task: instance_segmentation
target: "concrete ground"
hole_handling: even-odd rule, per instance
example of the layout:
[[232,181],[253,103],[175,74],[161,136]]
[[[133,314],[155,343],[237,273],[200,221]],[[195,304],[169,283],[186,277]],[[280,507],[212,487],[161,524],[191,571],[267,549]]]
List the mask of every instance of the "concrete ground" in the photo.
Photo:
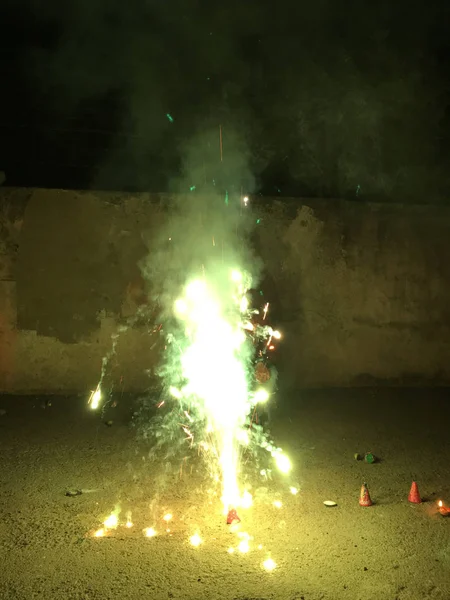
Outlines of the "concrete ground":
[[[181,466],[150,463],[146,443],[136,442],[136,430],[130,426],[131,405],[127,399],[103,416],[89,412],[82,398],[51,398],[51,406],[41,397],[0,397],[0,409],[7,411],[0,418],[0,598],[4,600],[141,599],[332,600],[448,600],[450,596],[450,520],[437,513],[436,500],[450,501],[450,393],[446,390],[366,390],[299,391],[284,397],[272,427],[273,438],[291,458],[294,468],[292,475],[267,481],[252,472],[254,507],[241,511],[242,523],[236,531],[225,525],[219,503],[207,480],[200,474],[198,464]],[[100,538],[93,535],[112,511],[119,511],[119,526]],[[411,506],[406,499],[414,477],[426,502]],[[360,486],[366,480],[375,506],[365,508],[358,506]],[[381,461],[372,465],[354,460],[354,453],[372,451]],[[278,566],[268,573],[261,564],[270,556]],[[193,548],[188,539],[197,532],[204,542]],[[71,498],[65,495],[68,489],[81,489],[83,494]],[[337,501],[336,508],[325,508],[324,499]],[[250,551],[241,553],[238,545],[247,540]],[[147,537],[143,529],[155,528],[157,536]],[[288,490],[293,484],[300,490],[295,496]],[[174,516],[168,523],[162,518],[170,512]],[[283,502],[280,508],[273,505],[275,499]],[[134,526],[126,528],[127,517]]]

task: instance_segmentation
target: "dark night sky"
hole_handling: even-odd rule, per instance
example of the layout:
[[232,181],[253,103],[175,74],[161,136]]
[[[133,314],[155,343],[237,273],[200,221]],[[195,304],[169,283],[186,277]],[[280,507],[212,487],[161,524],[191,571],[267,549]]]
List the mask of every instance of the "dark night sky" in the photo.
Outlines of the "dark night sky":
[[[450,10],[448,1],[410,3],[405,0],[376,2],[317,0],[313,2],[244,0],[217,1],[93,0],[65,1],[5,0],[1,10],[0,67],[3,73],[0,100],[0,170],[5,171],[7,185],[161,191],[182,190],[191,186],[243,187],[256,193],[287,196],[357,197],[401,201],[444,201],[450,184]],[[219,123],[223,126],[223,164],[219,159]]]

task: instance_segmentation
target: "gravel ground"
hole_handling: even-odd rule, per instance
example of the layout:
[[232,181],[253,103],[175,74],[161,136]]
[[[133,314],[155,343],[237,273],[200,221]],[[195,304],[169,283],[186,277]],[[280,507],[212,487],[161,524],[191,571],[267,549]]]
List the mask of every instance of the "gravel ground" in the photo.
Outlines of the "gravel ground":
[[[295,466],[291,476],[266,481],[252,474],[254,506],[241,512],[242,522],[236,531],[225,524],[218,500],[197,461],[183,466],[150,463],[147,446],[136,441],[136,430],[130,426],[131,400],[125,400],[103,417],[88,410],[82,398],[0,397],[0,409],[7,412],[0,417],[0,552],[1,562],[0,595],[1,600],[122,599],[337,600],[450,599],[450,519],[437,514],[436,501],[441,498],[450,504],[450,392],[446,390],[365,390],[300,391],[286,395],[272,425],[273,438],[283,447]],[[102,537],[93,536],[110,513],[120,509],[119,526]],[[414,477],[426,502],[411,506],[406,499]],[[358,506],[360,486],[366,480],[375,506],[365,508]],[[354,460],[354,453],[372,451],[381,461],[372,465]],[[273,572],[266,572],[261,565],[270,555],[277,565]],[[241,553],[237,546],[244,539],[248,533],[250,552]],[[204,542],[193,548],[188,539],[198,531]],[[74,498],[65,495],[70,488],[84,491]],[[159,535],[149,538],[143,532],[153,526]],[[334,500],[339,506],[326,509],[323,500]],[[292,484],[300,489],[295,496],[288,489]],[[162,519],[168,512],[174,516],[168,523]],[[274,499],[282,502],[280,509],[273,505]],[[133,526],[124,526],[128,516]]]

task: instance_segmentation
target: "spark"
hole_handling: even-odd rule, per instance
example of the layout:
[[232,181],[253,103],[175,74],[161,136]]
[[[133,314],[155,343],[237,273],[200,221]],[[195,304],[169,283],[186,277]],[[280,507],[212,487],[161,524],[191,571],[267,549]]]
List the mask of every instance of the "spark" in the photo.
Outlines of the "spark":
[[295,487],[293,486],[292,485],[289,489],[291,493],[291,494],[296,495],[297,495],[299,490]]
[[164,515],[163,518],[164,521],[168,522],[173,519],[173,515],[170,513],[168,513]]
[[168,113],[167,112],[166,116],[170,123],[173,123],[174,121],[173,117]]
[[243,540],[239,543],[238,548],[241,553],[248,553],[250,549],[249,543],[247,539]]
[[157,534],[154,528],[153,527],[149,527],[145,529],[144,528],[144,532],[145,536],[151,538],[151,537],[155,537]]
[[190,540],[191,545],[195,546],[193,547],[198,547],[203,541],[199,534],[197,533],[195,533],[195,534],[191,536],[189,542]]
[[270,572],[274,570],[277,566],[275,562],[272,558],[268,557],[263,563],[263,567],[266,571]]
[[227,550],[227,552],[230,554],[232,554],[236,551],[235,550],[233,547],[229,547]]
[[282,508],[282,502],[278,500],[276,500],[273,502],[273,506],[279,509]]
[[243,200],[244,206],[247,206],[249,201],[249,197],[248,196],[244,196]]
[[265,320],[269,309],[269,303],[266,303],[263,310],[263,320]]
[[133,523],[131,517],[131,513],[130,511],[127,515],[127,519],[125,527],[126,526],[127,528],[131,528],[133,527]]

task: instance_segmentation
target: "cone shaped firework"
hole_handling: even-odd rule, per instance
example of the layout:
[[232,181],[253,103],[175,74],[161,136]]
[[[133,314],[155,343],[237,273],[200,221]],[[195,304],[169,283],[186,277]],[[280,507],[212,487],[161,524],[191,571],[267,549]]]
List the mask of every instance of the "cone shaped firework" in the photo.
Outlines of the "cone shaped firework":
[[370,496],[366,483],[364,483],[361,488],[360,494],[359,505],[365,507],[372,506],[373,503]]
[[228,525],[230,525],[234,523],[239,523],[240,521],[240,519],[237,513],[236,509],[230,509],[228,512],[226,521]]
[[412,503],[418,504],[422,502],[419,492],[417,483],[413,480],[411,487],[408,497],[408,501]]

